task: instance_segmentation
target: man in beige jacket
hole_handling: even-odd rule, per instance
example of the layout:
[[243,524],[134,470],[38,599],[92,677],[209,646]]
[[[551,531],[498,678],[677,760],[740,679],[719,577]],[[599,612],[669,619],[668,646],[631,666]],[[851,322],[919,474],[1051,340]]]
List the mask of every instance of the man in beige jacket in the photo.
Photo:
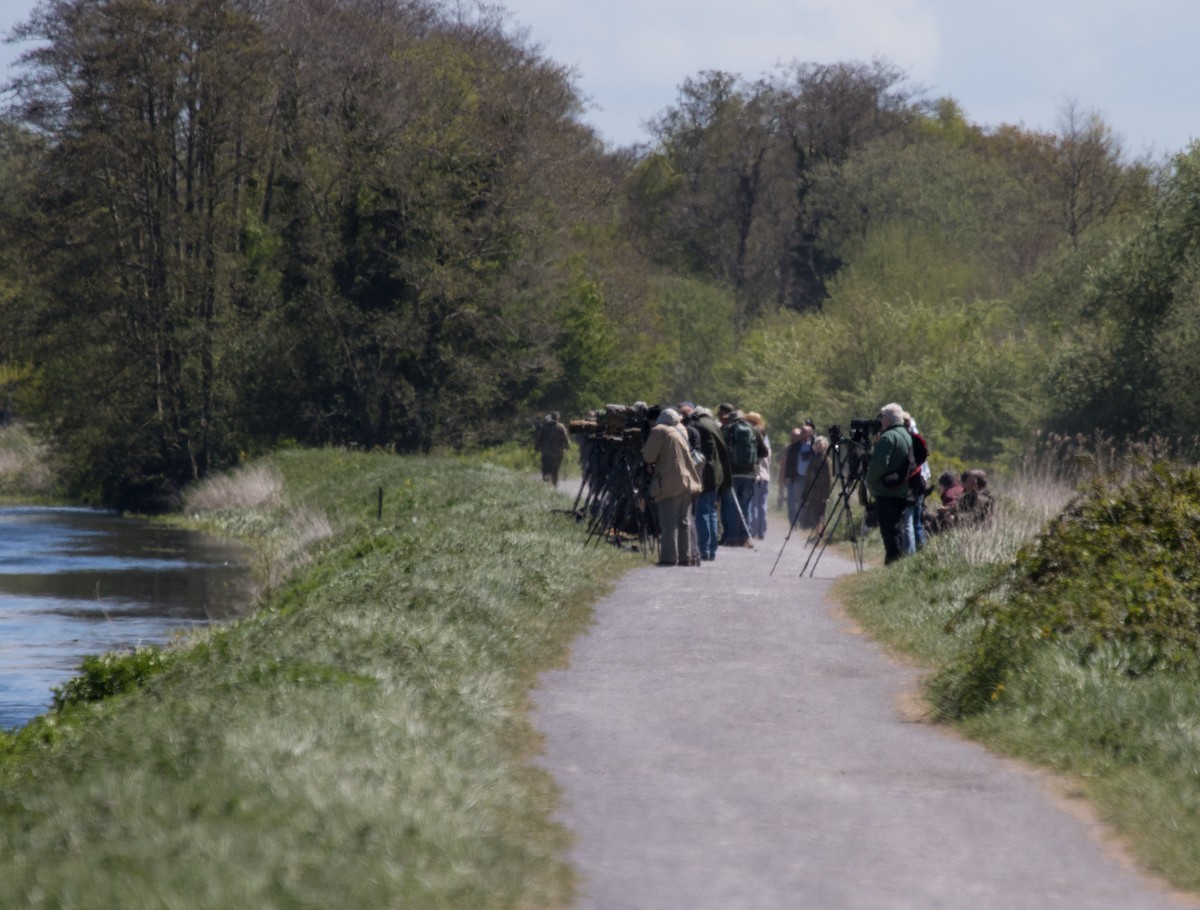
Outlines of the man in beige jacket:
[[682,426],[680,413],[671,407],[661,412],[643,448],[643,460],[655,469],[649,489],[655,503],[660,531],[659,566],[699,565],[699,554],[691,552],[692,530],[692,499],[702,491],[701,480],[692,459],[686,431]]

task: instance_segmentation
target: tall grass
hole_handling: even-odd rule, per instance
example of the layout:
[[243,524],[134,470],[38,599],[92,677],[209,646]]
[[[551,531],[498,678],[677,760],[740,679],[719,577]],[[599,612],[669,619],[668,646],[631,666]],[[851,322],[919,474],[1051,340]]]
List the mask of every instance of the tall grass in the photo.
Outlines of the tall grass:
[[22,423],[8,423],[0,427],[0,497],[25,501],[49,499],[55,493],[55,478],[48,449],[37,441]]
[[[136,908],[331,907],[508,908],[566,906],[572,898],[572,874],[564,859],[567,836],[550,818],[557,794],[552,781],[527,761],[538,742],[526,719],[528,687],[539,670],[564,658],[569,640],[587,623],[590,604],[633,559],[611,548],[584,547],[580,528],[551,511],[561,500],[535,477],[476,462],[326,451],[281,453],[219,494],[209,490],[190,502],[205,526],[285,538],[299,509],[324,517],[333,533],[308,544],[308,558],[253,615],[202,637],[172,655],[132,692],[94,702],[75,698],[0,746],[0,907]],[[384,490],[383,516],[377,517],[379,488]]]
[[[1006,754],[1043,764],[1075,780],[1076,791],[1089,797],[1142,863],[1181,889],[1200,889],[1200,653],[1179,643],[1200,629],[1192,619],[1189,629],[1162,626],[1155,611],[1169,606],[1151,601],[1130,608],[1131,625],[1112,612],[1111,598],[1135,597],[1151,583],[1170,593],[1193,576],[1191,542],[1175,580],[1155,567],[1170,563],[1174,534],[1192,535],[1184,512],[1195,509],[1194,478],[1181,480],[1177,517],[1169,495],[1147,508],[1147,496],[1161,494],[1172,473],[1191,477],[1189,470],[1154,466],[1163,452],[1179,451],[1175,446],[1119,446],[1101,437],[1044,440],[1040,451],[1029,452],[1019,476],[993,485],[1001,506],[991,527],[958,530],[936,537],[922,553],[879,572],[846,579],[841,587],[849,612],[884,641],[930,668],[929,712]],[[1024,605],[1011,628],[1003,620],[1009,599],[1021,595]],[[1080,518],[1046,527],[1069,501]],[[1170,610],[1199,612],[1187,596],[1172,600]],[[1101,630],[1114,614],[1121,634]],[[1063,539],[1052,551],[1035,541]],[[1018,565],[1033,567],[1032,576],[1013,572]],[[1077,499],[1076,483],[1088,487],[1087,497]],[[980,598],[986,590],[990,607],[980,610]],[[1147,635],[1136,634],[1136,623],[1144,623]]]
[[293,503],[284,493],[284,482],[278,470],[268,463],[258,463],[224,474],[208,478],[187,490],[183,498],[183,512],[192,521],[217,534],[251,540],[253,592],[256,602],[265,599],[311,555],[314,544],[333,534],[333,528],[327,516],[309,505]]

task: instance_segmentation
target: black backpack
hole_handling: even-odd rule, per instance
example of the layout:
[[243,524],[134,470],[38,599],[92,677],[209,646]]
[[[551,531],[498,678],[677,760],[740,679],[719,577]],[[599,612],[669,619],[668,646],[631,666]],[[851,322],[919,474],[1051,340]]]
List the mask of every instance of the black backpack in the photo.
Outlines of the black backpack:
[[730,460],[735,469],[744,471],[753,468],[757,463],[758,443],[757,434],[754,428],[746,420],[738,420],[731,425],[729,430],[730,444]]
[[928,457],[928,446],[922,435],[917,432],[911,432],[912,444],[909,458],[910,462],[908,481],[910,493],[919,497],[924,495],[929,488],[923,475],[922,468]]

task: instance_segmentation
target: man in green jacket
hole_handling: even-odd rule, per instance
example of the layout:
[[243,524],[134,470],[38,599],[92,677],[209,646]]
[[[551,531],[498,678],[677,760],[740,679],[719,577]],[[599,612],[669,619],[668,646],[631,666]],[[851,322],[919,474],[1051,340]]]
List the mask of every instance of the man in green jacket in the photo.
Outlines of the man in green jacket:
[[898,404],[892,403],[884,406],[880,413],[881,434],[873,449],[866,476],[867,489],[874,499],[874,507],[885,549],[885,563],[889,564],[902,557],[902,528],[910,492],[908,480],[911,465],[912,439],[903,422],[903,408]]

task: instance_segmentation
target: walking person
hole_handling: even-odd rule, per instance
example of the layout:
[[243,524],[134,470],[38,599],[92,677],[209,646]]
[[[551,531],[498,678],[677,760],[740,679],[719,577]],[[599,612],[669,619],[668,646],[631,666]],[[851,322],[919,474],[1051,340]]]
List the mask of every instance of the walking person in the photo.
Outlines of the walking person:
[[541,468],[543,479],[557,487],[560,468],[564,453],[570,446],[569,434],[565,426],[559,421],[559,412],[550,412],[535,432],[534,447],[541,455]]
[[660,413],[642,450],[643,460],[654,469],[649,491],[656,507],[660,532],[658,566],[698,565],[698,558],[694,563],[690,551],[692,535],[692,500],[703,488],[692,459],[686,431],[681,424],[681,415],[673,408],[667,408]]

